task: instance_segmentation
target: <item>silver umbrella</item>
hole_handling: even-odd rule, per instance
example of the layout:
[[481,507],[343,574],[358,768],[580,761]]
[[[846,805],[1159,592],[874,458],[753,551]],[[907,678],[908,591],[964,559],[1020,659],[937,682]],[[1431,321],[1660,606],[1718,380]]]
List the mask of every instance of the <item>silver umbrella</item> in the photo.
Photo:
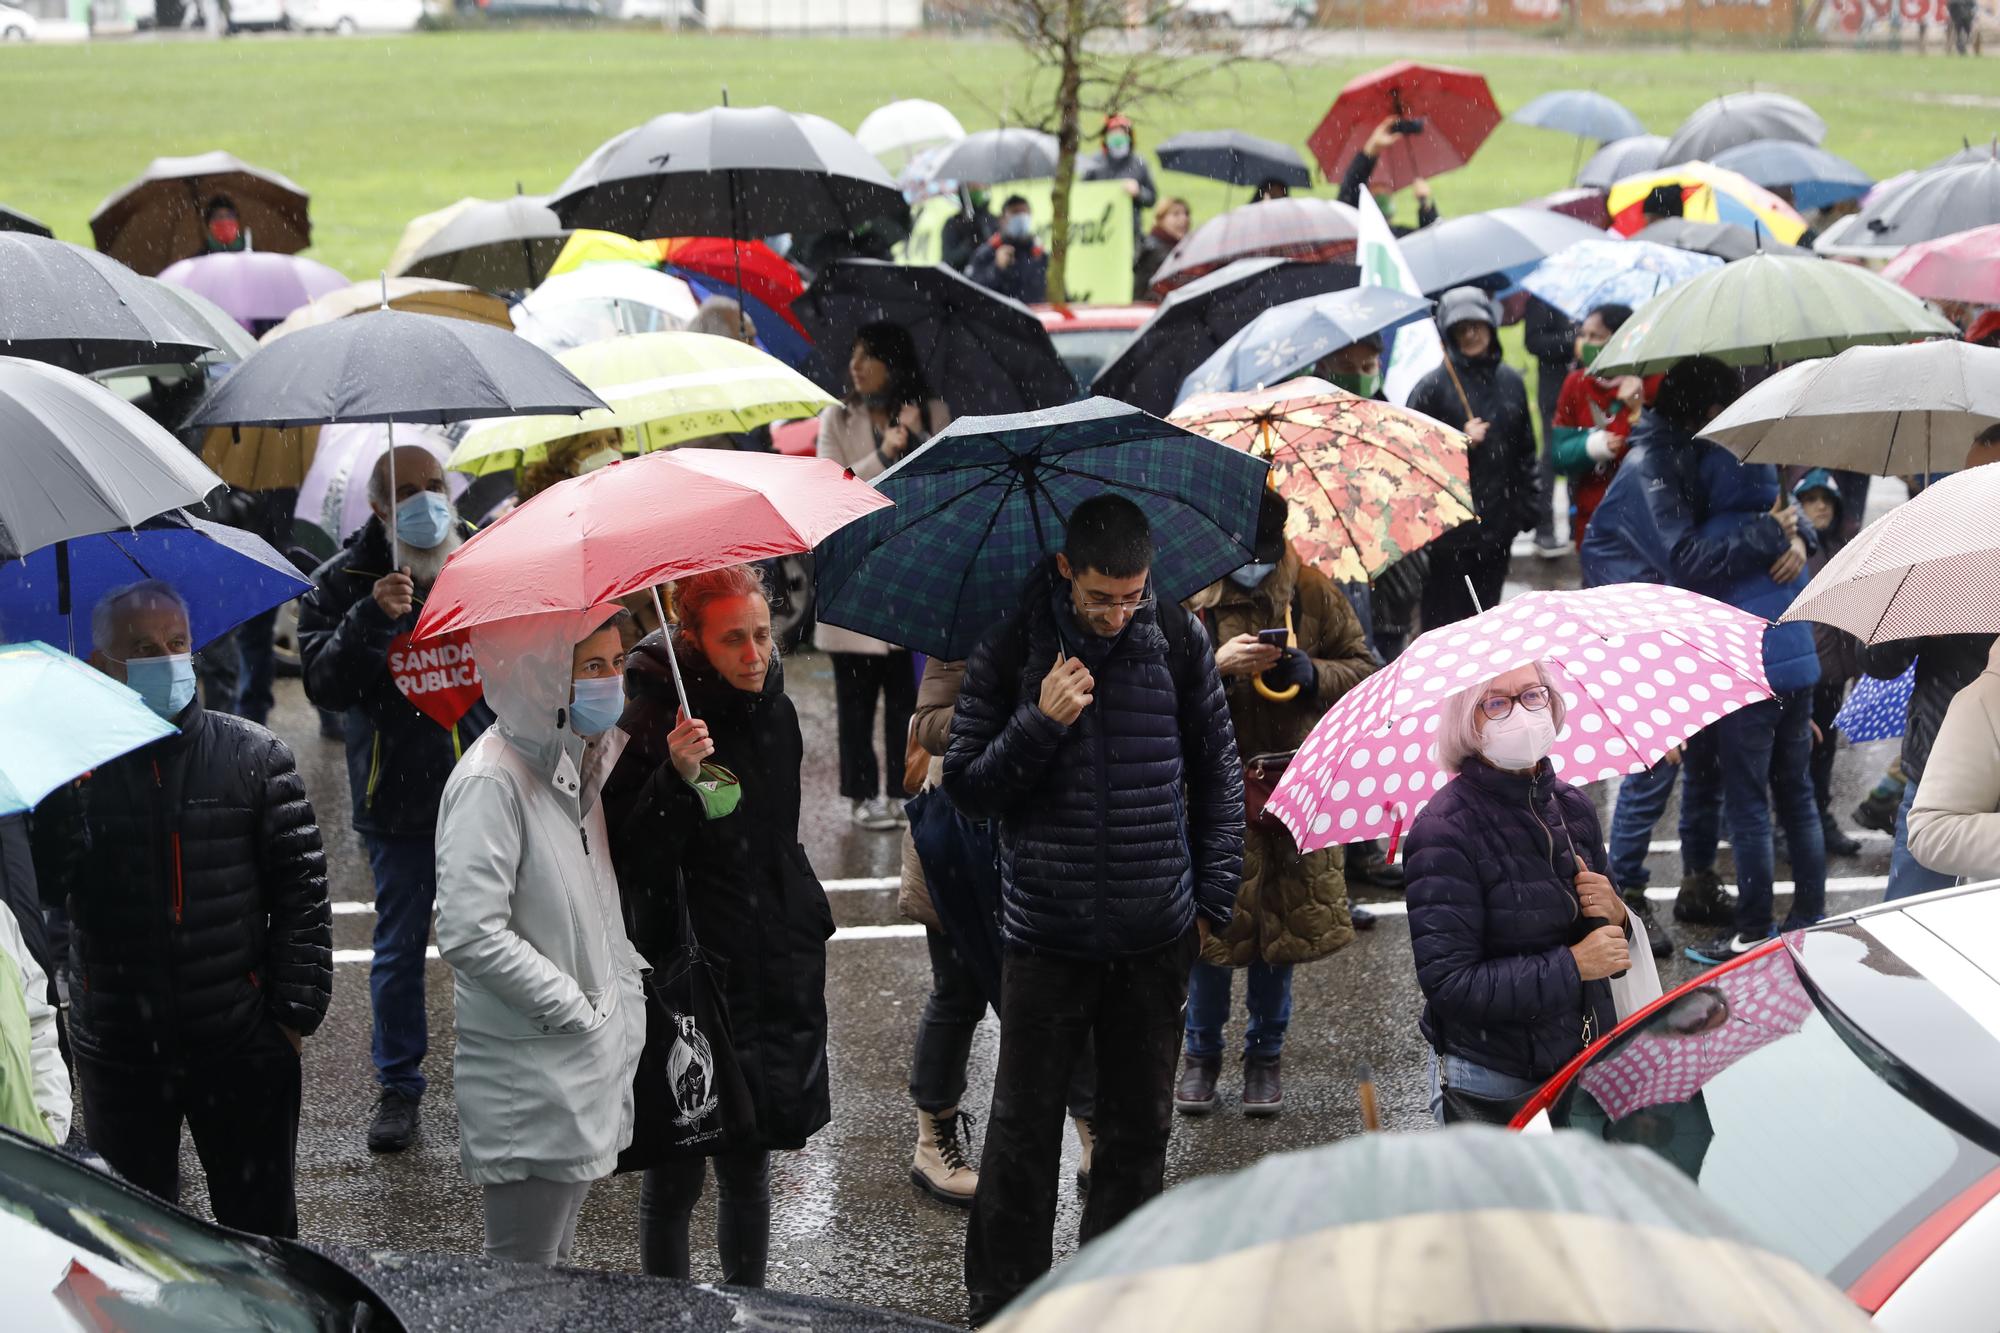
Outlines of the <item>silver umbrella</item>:
[[1869,245],[1902,247],[2000,222],[2000,159],[1989,159],[1924,171],[1883,199],[1863,209],[1853,231]]
[[140,276],[113,259],[68,243],[21,232],[0,233],[0,354],[41,361],[83,374],[126,366],[192,362],[218,349],[218,339],[162,285]]
[[1694,160],[1710,161],[1720,152],[1758,140],[1788,140],[1815,145],[1822,143],[1828,129],[1824,121],[1805,103],[1781,93],[1751,92],[1721,96],[1697,108],[1680,126],[1664,148],[1659,165],[1671,166]]

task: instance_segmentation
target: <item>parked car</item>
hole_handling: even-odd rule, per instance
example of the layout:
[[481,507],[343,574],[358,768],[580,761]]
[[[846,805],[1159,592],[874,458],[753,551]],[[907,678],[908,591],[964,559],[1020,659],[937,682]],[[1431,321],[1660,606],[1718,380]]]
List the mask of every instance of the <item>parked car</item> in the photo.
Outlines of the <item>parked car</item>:
[[603,17],[606,9],[600,0],[478,0],[478,7],[491,19],[591,19]]
[[424,0],[284,0],[284,11],[289,26],[297,31],[349,34],[365,31],[402,32],[416,30],[424,14]]
[[1317,18],[1317,0],[1187,0],[1174,14],[1175,21],[1210,27],[1282,27],[1306,28],[1314,25]]
[[227,20],[226,31],[231,34],[247,31],[265,31],[280,30],[287,27],[287,8],[284,0],[227,0],[226,7]]
[[21,8],[7,4],[0,4],[0,41],[11,42],[26,42],[36,40],[39,35],[39,21],[36,16]]
[[1991,1329],[2000,1304],[2000,1066],[2000,880],[1880,905],[1776,939],[1691,981],[1626,1021],[1551,1080],[1515,1119],[1526,1133],[1568,1128],[1647,1147],[1678,1167],[1768,1246],[1792,1255],[1842,1288],[1884,1328],[1898,1330]]
[[612,1273],[541,1267],[479,1258],[309,1245],[250,1236],[208,1223],[75,1158],[0,1129],[0,1308],[9,1329],[263,1330],[292,1333],[588,1328],[605,1331],[671,1328],[693,1333],[751,1328],[924,1333],[947,1327],[924,1319],[838,1301]]
[[1049,333],[1057,352],[1075,380],[1080,394],[1088,395],[1090,382],[1106,362],[1116,356],[1157,309],[1156,305],[1139,303],[1107,306],[1062,306],[1039,304],[1032,307]]

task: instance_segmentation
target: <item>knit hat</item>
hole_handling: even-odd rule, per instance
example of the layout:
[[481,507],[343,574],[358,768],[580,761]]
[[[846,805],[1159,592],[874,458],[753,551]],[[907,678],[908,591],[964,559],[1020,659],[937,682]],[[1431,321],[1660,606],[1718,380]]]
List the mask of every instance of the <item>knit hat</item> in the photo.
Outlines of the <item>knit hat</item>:
[[1489,293],[1478,287],[1469,285],[1454,288],[1446,292],[1438,304],[1436,319],[1439,328],[1448,331],[1457,324],[1471,321],[1484,322],[1497,329],[1501,321],[1497,304]]

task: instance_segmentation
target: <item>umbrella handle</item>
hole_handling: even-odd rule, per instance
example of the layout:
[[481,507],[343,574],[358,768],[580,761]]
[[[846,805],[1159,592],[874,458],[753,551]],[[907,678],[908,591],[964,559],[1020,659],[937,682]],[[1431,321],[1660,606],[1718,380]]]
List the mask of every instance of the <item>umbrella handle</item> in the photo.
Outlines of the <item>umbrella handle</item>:
[[673,622],[669,622],[657,585],[651,585],[649,590],[657,615],[660,620],[671,672],[681,710],[686,717],[691,719],[695,716],[689,703],[673,642]]

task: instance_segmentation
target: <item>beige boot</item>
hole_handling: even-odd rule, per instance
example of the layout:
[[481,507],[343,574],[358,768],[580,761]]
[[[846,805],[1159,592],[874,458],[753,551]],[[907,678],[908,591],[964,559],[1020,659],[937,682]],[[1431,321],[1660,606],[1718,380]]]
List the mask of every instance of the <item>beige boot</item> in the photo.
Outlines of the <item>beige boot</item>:
[[1090,1188],[1090,1179],[1095,1142],[1094,1130],[1089,1119],[1082,1117],[1072,1117],[1079,1141],[1080,1153],[1076,1179],[1079,1193],[1087,1194]]
[[968,1135],[972,1126],[970,1116],[954,1108],[937,1114],[918,1110],[919,1136],[910,1177],[913,1184],[934,1198],[951,1205],[970,1208],[978,1183],[977,1171],[969,1162],[962,1131]]

